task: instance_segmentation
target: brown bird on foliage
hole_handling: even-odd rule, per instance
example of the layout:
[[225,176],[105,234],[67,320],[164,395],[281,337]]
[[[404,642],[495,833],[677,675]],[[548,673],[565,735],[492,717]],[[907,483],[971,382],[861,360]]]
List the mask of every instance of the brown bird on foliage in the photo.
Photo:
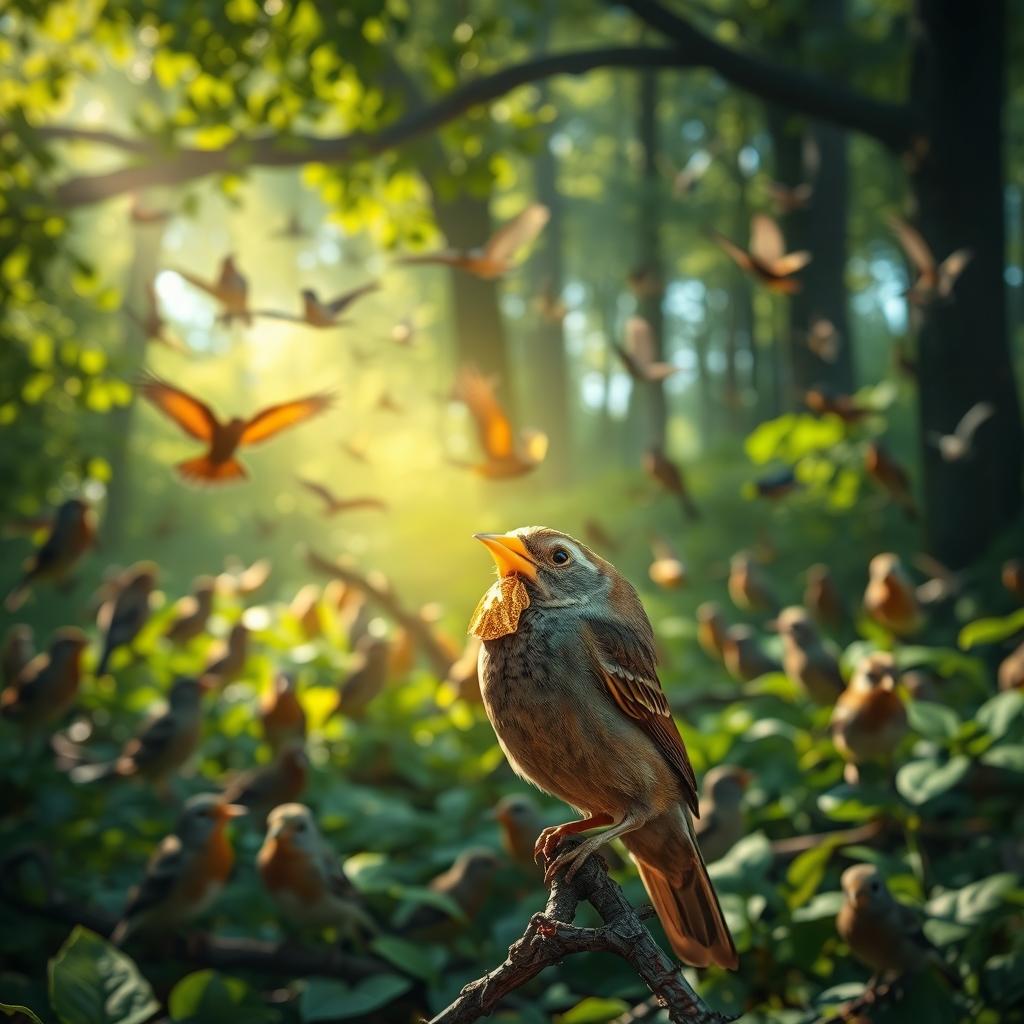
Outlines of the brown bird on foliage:
[[286,672],[277,672],[270,691],[260,702],[260,721],[264,738],[276,757],[287,746],[304,744],[307,726],[306,714],[297,694],[297,683],[293,674]]
[[958,462],[969,458],[973,453],[974,436],[983,424],[989,420],[996,412],[995,406],[987,402],[979,402],[968,408],[949,435],[934,431],[930,431],[927,436],[928,442],[938,449],[943,460],[947,462]]
[[75,627],[63,627],[54,634],[48,650],[35,656],[23,666],[13,682],[8,685],[0,696],[0,716],[18,725],[28,737],[42,729],[60,720],[71,708],[77,699],[81,678],[81,655],[88,643],[86,635]]
[[342,326],[349,322],[340,319],[342,314],[360,298],[379,290],[380,286],[379,282],[373,281],[344,293],[329,301],[321,300],[314,289],[303,289],[301,293],[303,308],[301,316],[278,311],[269,310],[255,311],[252,315],[304,324],[311,327],[323,329]]
[[450,667],[446,677],[446,682],[453,687],[460,698],[469,702],[478,704],[482,703],[478,669],[479,653],[481,642],[479,638],[470,636],[467,641],[464,651],[456,661]]
[[320,586],[314,583],[309,583],[302,586],[296,593],[289,604],[288,613],[298,624],[303,634],[307,640],[311,640],[321,635],[323,627],[320,615],[320,604],[322,596],[322,590]]
[[846,602],[828,567],[819,563],[809,567],[806,573],[806,584],[803,596],[803,604],[819,624],[833,630],[840,628],[850,618]]
[[705,654],[714,661],[724,663],[724,653],[727,631],[728,627],[719,605],[714,602],[703,602],[697,609],[697,639]]
[[932,250],[916,228],[898,216],[893,215],[888,218],[890,226],[896,235],[909,261],[917,273],[917,277],[906,293],[908,300],[917,306],[925,306],[938,299],[948,299],[951,295],[956,282],[974,255],[970,249],[962,248],[954,251],[941,262],[937,264]]
[[657,585],[665,589],[674,589],[685,585],[687,581],[687,569],[681,558],[671,543],[663,537],[654,537],[651,542],[651,546],[654,558],[649,567],[648,573],[651,580]]
[[914,587],[906,573],[898,556],[893,553],[883,553],[872,558],[869,564],[869,580],[863,598],[863,606],[869,616],[896,636],[901,637],[912,635],[922,626],[923,618]]
[[343,512],[370,509],[384,512],[387,508],[387,504],[382,500],[374,497],[339,498],[326,486],[316,482],[299,478],[299,483],[308,491],[321,499],[324,504],[322,512],[325,517],[332,517]]
[[1024,689],[1024,643],[1022,643],[1000,663],[997,674],[999,688],[1004,691],[1015,689]]
[[776,221],[764,214],[755,214],[751,220],[749,249],[744,249],[713,229],[709,229],[709,236],[733,261],[739,268],[770,290],[780,294],[793,294],[801,290],[802,284],[792,276],[803,269],[811,260],[811,254],[806,251],[786,252],[782,233]]
[[208,406],[198,399],[152,375],[145,375],[139,385],[140,394],[153,404],[190,436],[209,445],[204,455],[186,460],[177,465],[178,473],[187,480],[218,483],[247,478],[246,468],[234,457],[237,448],[265,442],[283,430],[296,425],[328,409],[333,401],[333,394],[326,392],[267,407],[247,420],[235,417],[225,422],[219,421]]
[[502,276],[514,268],[514,259],[519,252],[537,238],[549,220],[550,213],[547,207],[541,204],[531,204],[501,228],[482,246],[467,250],[449,250],[433,253],[403,257],[396,262],[403,264],[439,264],[463,270],[485,280],[493,280]]
[[214,298],[220,305],[222,311],[218,319],[228,325],[235,319],[240,319],[244,325],[249,326],[252,322],[252,312],[248,307],[248,280],[239,270],[231,253],[222,260],[218,277],[212,281],[206,280],[181,269],[174,271],[190,284]]
[[858,766],[871,761],[890,761],[896,748],[908,729],[907,713],[896,691],[897,671],[893,657],[889,652],[873,652],[858,663],[848,684],[836,702],[831,721],[833,740],[838,751],[847,763],[846,778],[852,785],[858,781]]
[[[478,605],[469,630],[483,640],[480,668],[485,709],[511,766],[518,774],[579,810],[583,819],[543,830],[535,851],[547,860],[546,878],[563,869],[568,880],[588,856],[620,837],[634,859],[676,954],[692,965],[736,967],[737,954],[698,847],[690,814],[698,811],[697,783],[657,675],[653,630],[634,589],[613,566],[567,535],[537,526],[506,534],[478,534],[497,562],[499,577]],[[606,825],[610,827],[568,850],[556,852],[563,837]]]
[[678,496],[685,518],[690,521],[700,520],[700,512],[690,494],[683,474],[679,466],[667,457],[661,447],[655,445],[648,449],[643,455],[643,467],[647,475],[669,493]]
[[644,317],[632,316],[625,323],[625,345],[620,345],[612,341],[612,346],[630,375],[634,380],[644,382],[661,382],[682,368],[657,359],[657,347],[653,330],[649,322]]
[[853,396],[836,392],[822,386],[816,386],[806,391],[804,397],[805,406],[817,416],[834,415],[848,425],[853,425],[871,415],[874,410],[859,404]]
[[271,762],[239,775],[223,789],[223,802],[243,806],[259,820],[264,820],[273,808],[281,804],[293,803],[299,800],[307,785],[309,762],[302,741],[296,741],[284,747]]
[[6,610],[13,613],[23,604],[32,586],[41,580],[50,579],[60,582],[64,580],[81,558],[95,542],[95,526],[90,508],[85,501],[78,499],[68,499],[57,509],[44,542],[26,561],[22,578],[7,596],[5,603]]
[[781,665],[764,652],[757,640],[755,631],[751,627],[744,624],[730,626],[726,631],[723,647],[724,663],[730,674],[738,681],[749,682],[764,675],[782,671]]
[[230,819],[245,813],[245,809],[222,801],[215,794],[199,794],[188,799],[173,832],[161,841],[149,862],[142,883],[131,895],[121,920],[111,935],[111,941],[118,945],[137,935],[155,936],[175,931],[188,921],[200,915],[213,903],[230,876],[235,862],[234,852],[225,830]]
[[485,462],[467,466],[480,476],[492,479],[502,479],[516,477],[534,470],[543,460],[547,452],[548,440],[546,435],[538,431],[524,430],[517,437],[507,414],[496,397],[493,381],[473,368],[465,367],[458,373],[453,398],[465,404],[475,422],[481,447],[485,456]]
[[202,673],[203,684],[208,688],[223,687],[236,680],[243,674],[249,651],[249,630],[242,622],[233,625],[229,633],[226,644],[222,644],[214,655],[208,662]]
[[147,622],[150,616],[152,595],[157,583],[157,566],[153,562],[144,561],[135,564],[122,576],[115,594],[100,607],[97,617],[97,624],[104,636],[103,649],[96,671],[97,678],[106,674],[109,661],[114,651],[133,642]]
[[500,865],[497,855],[489,848],[468,849],[459,855],[451,866],[428,883],[431,892],[449,898],[461,912],[465,920],[461,922],[451,916],[449,912],[438,906],[424,903],[417,907],[405,922],[402,931],[423,939],[445,941],[474,921],[484,906],[490,893],[492,879]]
[[169,692],[166,705],[150,715],[133,738],[127,741],[118,756],[110,762],[79,764],[71,769],[70,776],[73,782],[84,784],[106,779],[138,777],[150,783],[163,798],[170,798],[170,781],[195,752],[199,744],[202,720],[201,705],[203,689],[197,678],[183,676],[176,679]]
[[387,639],[381,637],[367,636],[357,646],[358,661],[356,666],[339,686],[338,702],[330,715],[341,714],[351,720],[359,721],[363,718],[370,703],[383,691],[389,676],[391,653],[391,645]]
[[5,636],[2,651],[0,651],[0,681],[5,687],[12,686],[26,665],[31,661],[35,654],[33,629],[27,624],[15,624],[10,627]]
[[727,583],[728,591],[731,599],[738,609],[745,612],[774,612],[779,608],[780,602],[763,570],[748,552],[740,551],[733,555],[730,561],[730,571]]
[[535,869],[534,850],[537,839],[544,827],[538,806],[529,794],[511,794],[502,797],[494,808],[493,815],[500,827],[503,847],[511,859],[520,865],[529,869]]
[[700,816],[694,827],[705,862],[711,863],[724,857],[735,844],[747,834],[747,828],[742,805],[743,797],[752,779],[751,772],[737,766],[725,764],[717,766],[709,771],[704,779],[700,802]]
[[910,520],[917,520],[920,516],[912,493],[909,473],[879,442],[870,441],[865,449],[865,467],[868,473],[876,482],[905,513]]
[[783,669],[788,677],[799,684],[813,701],[821,705],[831,706],[844,688],[845,684],[836,657],[825,646],[807,610],[797,605],[782,609],[775,624],[783,640]]
[[1001,570],[1001,581],[1004,588],[1019,601],[1024,603],[1024,559],[1010,559],[1003,563]]
[[193,582],[192,593],[180,599],[174,606],[172,619],[164,635],[172,644],[179,645],[188,643],[205,632],[209,618],[212,612],[216,582],[211,576],[199,576]]

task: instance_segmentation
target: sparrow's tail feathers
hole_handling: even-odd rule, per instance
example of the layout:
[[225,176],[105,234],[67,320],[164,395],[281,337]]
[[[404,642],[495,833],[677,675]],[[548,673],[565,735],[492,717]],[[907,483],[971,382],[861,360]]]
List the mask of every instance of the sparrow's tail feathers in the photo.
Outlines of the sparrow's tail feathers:
[[215,462],[207,455],[186,460],[178,464],[176,468],[181,476],[190,481],[215,484],[223,483],[246,478],[247,474],[243,466],[236,459],[230,459],[224,462]]

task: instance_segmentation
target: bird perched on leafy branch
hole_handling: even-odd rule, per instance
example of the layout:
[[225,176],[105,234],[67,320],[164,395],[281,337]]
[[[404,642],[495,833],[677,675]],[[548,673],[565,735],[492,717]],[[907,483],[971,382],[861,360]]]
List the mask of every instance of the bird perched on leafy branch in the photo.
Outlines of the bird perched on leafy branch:
[[782,610],[776,620],[775,625],[783,640],[783,669],[788,677],[799,684],[811,699],[820,705],[832,706],[844,687],[844,681],[835,655],[827,649],[809,613],[803,607],[792,606]]
[[752,779],[750,772],[737,765],[718,765],[709,771],[704,778],[700,802],[700,816],[694,826],[701,850],[706,862],[711,863],[724,857],[735,844],[746,835],[747,828],[742,805],[744,795]]
[[181,269],[175,269],[176,273],[191,285],[209,295],[217,301],[222,310],[218,320],[228,325],[238,318],[246,327],[252,324],[252,313],[248,306],[248,279],[240,272],[232,253],[222,259],[217,279],[208,280]]
[[307,724],[306,713],[298,697],[295,675],[288,672],[277,672],[271,690],[260,702],[260,720],[264,738],[276,756],[289,745],[305,742]]
[[723,662],[726,637],[728,627],[720,606],[714,602],[703,602],[697,609],[697,639],[705,654],[715,662]]
[[793,294],[801,290],[801,282],[794,276],[811,261],[811,253],[803,250],[786,253],[782,233],[776,221],[764,214],[756,214],[751,218],[749,246],[746,250],[715,230],[709,230],[709,236],[733,261],[744,272],[771,291],[782,294]]
[[243,673],[248,656],[250,632],[244,623],[238,622],[233,625],[225,642],[219,646],[202,671],[202,680],[206,687],[223,687],[239,678]]
[[492,849],[473,848],[460,853],[451,866],[428,882],[428,890],[451,902],[462,917],[461,921],[441,906],[424,903],[419,905],[405,921],[401,930],[422,940],[447,941],[460,931],[480,913],[489,896],[493,878],[500,865],[498,857]]
[[727,586],[730,597],[738,609],[747,612],[775,612],[779,607],[780,601],[764,571],[749,552],[741,551],[732,556]]
[[216,582],[211,576],[202,576],[193,581],[192,593],[180,599],[174,606],[172,619],[164,635],[173,644],[185,644],[204,633],[212,611]]
[[286,745],[271,762],[246,772],[232,780],[225,788],[223,798],[226,803],[241,805],[249,810],[257,820],[264,820],[271,810],[278,805],[296,802],[302,795],[307,785],[309,761],[302,742],[297,740]]
[[806,584],[803,596],[803,603],[818,624],[832,630],[840,628],[848,619],[849,615],[846,602],[828,567],[819,563],[808,567],[805,577]]
[[870,617],[897,637],[907,637],[918,631],[923,623],[923,616],[913,584],[903,568],[899,555],[892,553],[882,553],[873,557],[869,564],[869,579],[863,598],[863,607]]
[[96,676],[102,676],[106,673],[109,661],[115,650],[131,644],[146,624],[150,616],[152,596],[157,584],[158,569],[154,562],[144,561],[135,564],[126,571],[117,582],[113,595],[102,604],[97,615],[97,624],[102,631],[104,639],[102,653],[96,671]]

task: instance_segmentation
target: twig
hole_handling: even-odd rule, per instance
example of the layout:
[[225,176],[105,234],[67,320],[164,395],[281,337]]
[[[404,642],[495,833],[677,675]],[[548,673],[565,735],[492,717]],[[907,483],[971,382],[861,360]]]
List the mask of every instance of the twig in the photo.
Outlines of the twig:
[[[552,884],[545,910],[532,916],[523,936],[510,946],[506,960],[486,975],[468,984],[452,1004],[433,1018],[428,1024],[469,1024],[491,1013],[504,996],[519,988],[545,969],[576,953],[609,952],[621,957],[634,969],[666,1009],[673,1024],[726,1024],[731,1019],[708,1007],[686,981],[677,965],[660,949],[642,922],[654,912],[634,910],[610,876],[601,858],[593,855],[583,864],[572,882],[567,884],[561,871]],[[572,924],[580,901],[589,900],[605,924],[595,929]],[[579,840],[567,840],[558,848],[562,850]]]
[[854,999],[840,1005],[832,1015],[826,1018],[820,1018],[816,1024],[845,1024],[855,1019],[863,1011],[887,1002],[898,1000],[902,995],[902,990],[899,986],[900,979],[898,978],[890,982],[868,986],[862,994]]
[[812,834],[800,835],[772,841],[771,846],[772,853],[776,859],[787,860],[795,857],[802,853],[826,843],[836,847],[849,846],[872,841],[893,828],[895,824],[883,817],[853,828]]
[[609,1024],[640,1024],[654,1021],[655,1017],[663,1008],[657,997],[652,996],[613,1019]]

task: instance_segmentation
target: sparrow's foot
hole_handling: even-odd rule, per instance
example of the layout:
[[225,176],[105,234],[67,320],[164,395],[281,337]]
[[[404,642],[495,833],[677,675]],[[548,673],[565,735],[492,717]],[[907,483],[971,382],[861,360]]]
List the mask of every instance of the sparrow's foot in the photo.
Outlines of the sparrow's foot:
[[534,860],[544,862],[549,861],[564,837],[586,831],[592,828],[612,824],[613,819],[608,814],[600,814],[592,817],[555,826],[550,826],[543,829],[535,843],[534,852]]

